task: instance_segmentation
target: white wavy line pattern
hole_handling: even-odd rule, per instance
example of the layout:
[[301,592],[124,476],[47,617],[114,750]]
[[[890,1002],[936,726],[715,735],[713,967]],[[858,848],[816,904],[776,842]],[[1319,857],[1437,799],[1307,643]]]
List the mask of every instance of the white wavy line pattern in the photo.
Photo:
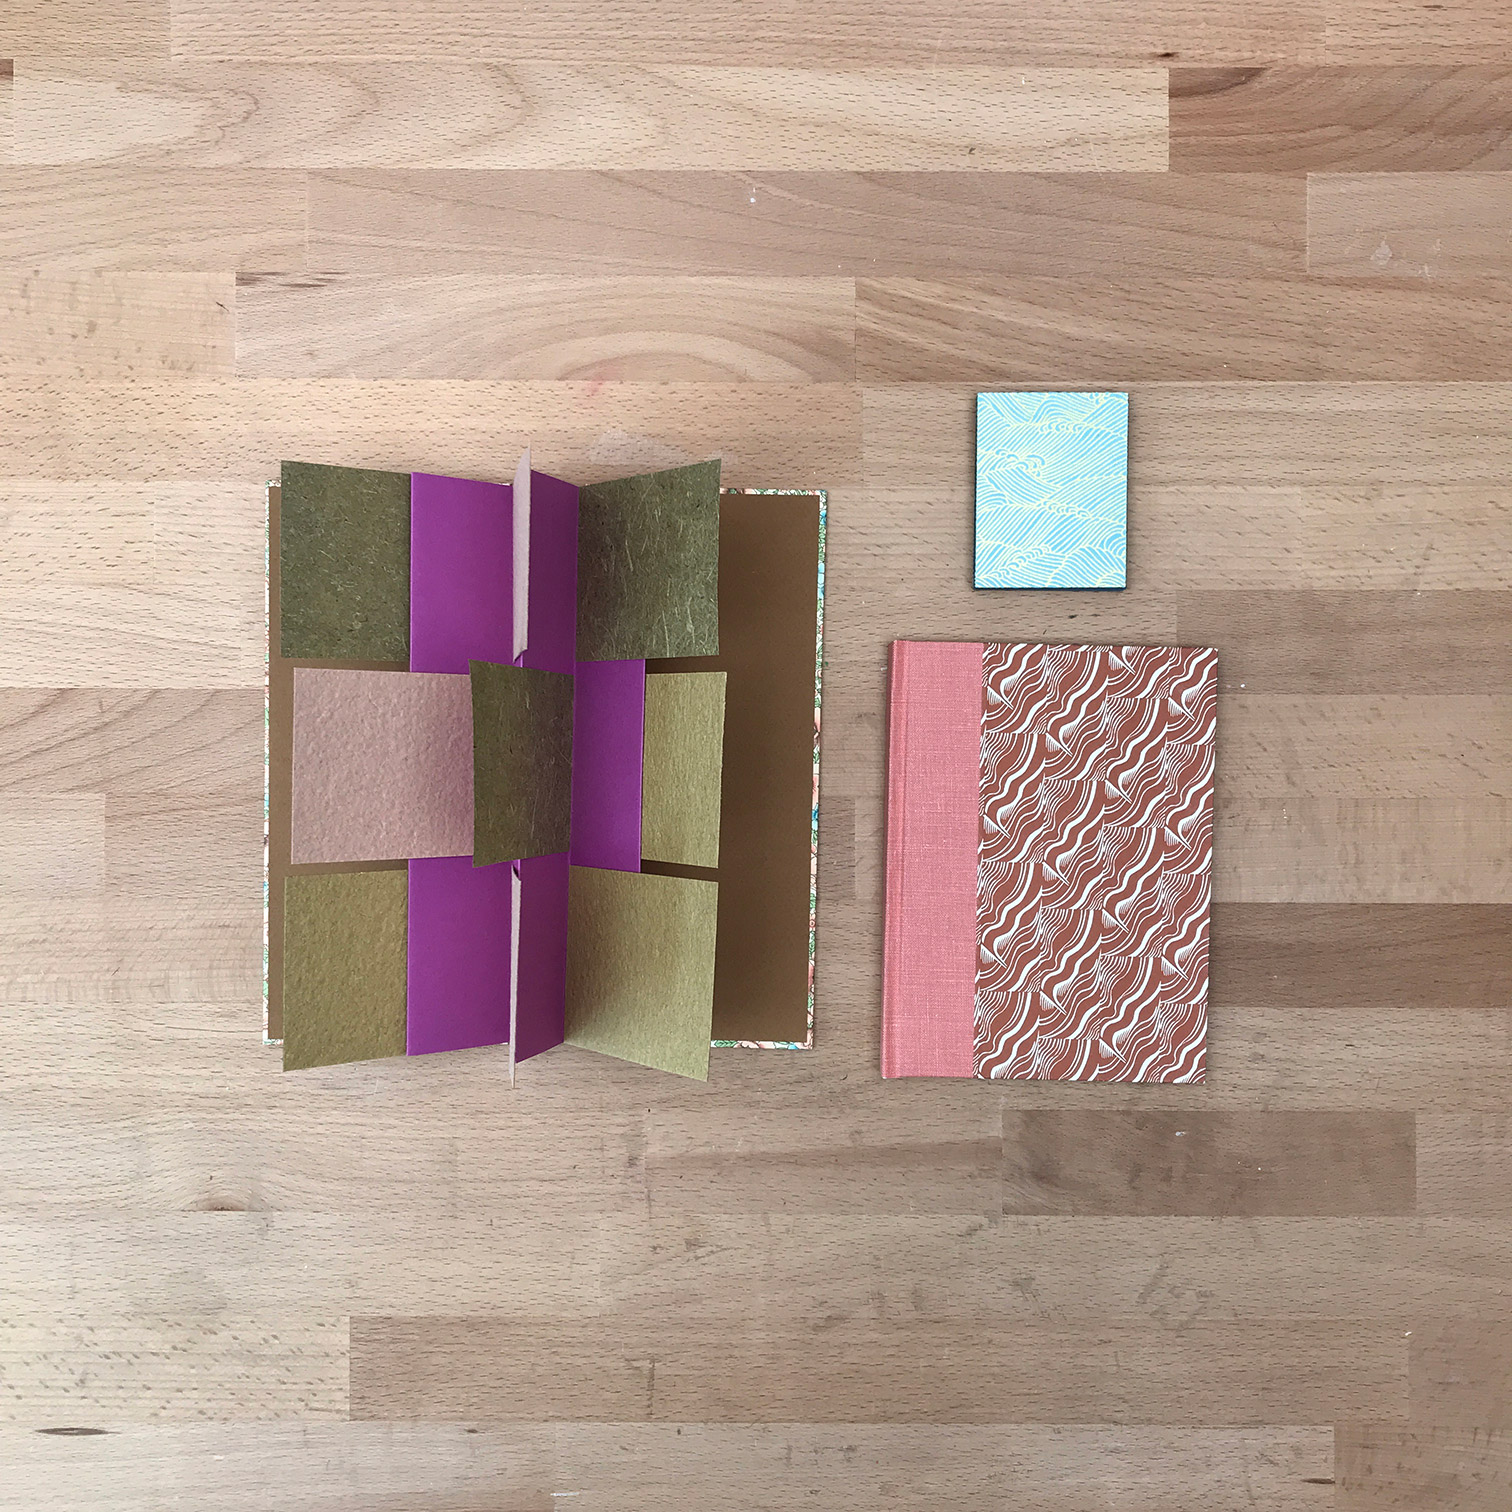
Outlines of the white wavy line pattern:
[[1217,653],[1207,648],[1114,647],[989,644],[985,650],[974,1070],[984,1078],[1198,1083],[1204,1080]]
[[1126,579],[1127,460],[1128,395],[1111,393],[987,393],[978,395],[977,439],[975,585],[980,588],[1122,588]]

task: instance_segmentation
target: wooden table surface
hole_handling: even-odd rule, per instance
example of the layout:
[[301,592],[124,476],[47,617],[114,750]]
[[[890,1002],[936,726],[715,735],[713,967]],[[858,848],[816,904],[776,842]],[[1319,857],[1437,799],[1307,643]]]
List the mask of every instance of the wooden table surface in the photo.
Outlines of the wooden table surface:
[[[1366,0],[1071,0],[1065,4],[571,0],[491,7],[460,0],[9,0],[0,37],[0,753],[0,1509],[84,1512],[533,1512],[537,1509],[1029,1509],[1033,1512],[1305,1512],[1512,1507],[1512,662],[1512,10],[1501,0],[1435,6]],[[283,457],[507,479],[527,438],[538,466],[581,481],[723,453],[729,482],[831,490],[817,1042],[812,1054],[717,1052],[705,1086],[562,1049],[526,1067],[513,1094],[491,1051],[284,1075],[259,1036],[264,484]],[[1222,683],[1209,1084],[1191,1089],[880,1081],[878,1070],[885,660],[894,636],[1199,642],[1220,647]],[[1009,386],[1131,390],[1130,589],[1104,594],[975,593],[969,585],[974,391]]]

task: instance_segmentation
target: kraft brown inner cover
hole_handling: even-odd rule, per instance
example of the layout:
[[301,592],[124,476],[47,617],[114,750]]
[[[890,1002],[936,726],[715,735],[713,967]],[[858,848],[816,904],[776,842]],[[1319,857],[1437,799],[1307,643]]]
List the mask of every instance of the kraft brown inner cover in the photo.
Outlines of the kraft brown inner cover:
[[[808,1035],[810,887],[817,593],[820,496],[725,493],[721,496],[719,567],[719,656],[648,660],[649,672],[722,670],[727,672],[719,869],[695,874],[718,878],[719,898],[713,1024],[714,1039],[805,1041]],[[692,873],[687,869],[644,862],[643,870]]]

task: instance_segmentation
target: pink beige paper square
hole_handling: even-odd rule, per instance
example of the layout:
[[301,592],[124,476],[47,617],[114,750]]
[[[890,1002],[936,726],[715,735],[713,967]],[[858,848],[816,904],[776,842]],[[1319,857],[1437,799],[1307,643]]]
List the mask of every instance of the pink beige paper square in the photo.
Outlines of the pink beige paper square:
[[986,1078],[1198,1083],[1204,1079],[1217,657],[1211,649],[900,642],[893,647],[883,1034],[883,1075],[973,1075]]

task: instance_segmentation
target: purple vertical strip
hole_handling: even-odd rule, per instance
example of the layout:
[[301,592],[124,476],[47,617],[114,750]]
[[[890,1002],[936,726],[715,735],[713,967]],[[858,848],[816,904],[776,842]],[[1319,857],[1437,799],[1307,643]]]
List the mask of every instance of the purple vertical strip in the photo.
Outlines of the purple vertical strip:
[[578,488],[539,472],[531,472],[530,507],[527,645],[520,664],[529,667],[571,674],[575,671],[577,592]]
[[412,473],[411,500],[410,671],[467,674],[470,659],[507,663],[513,659],[512,592],[512,488],[506,485]]
[[[569,865],[566,853],[520,860],[521,908],[519,975],[514,1054],[516,1064],[563,1042],[565,1031],[565,1009]],[[499,866],[482,870],[499,873],[507,879],[511,867]]]
[[628,871],[641,870],[642,779],[645,701],[645,662],[639,659],[578,663],[575,676],[571,828],[571,863],[577,865]]
[[504,1043],[509,1039],[511,903],[510,869],[507,865],[474,868],[470,857],[412,859],[409,864],[407,1054],[414,1055]]

